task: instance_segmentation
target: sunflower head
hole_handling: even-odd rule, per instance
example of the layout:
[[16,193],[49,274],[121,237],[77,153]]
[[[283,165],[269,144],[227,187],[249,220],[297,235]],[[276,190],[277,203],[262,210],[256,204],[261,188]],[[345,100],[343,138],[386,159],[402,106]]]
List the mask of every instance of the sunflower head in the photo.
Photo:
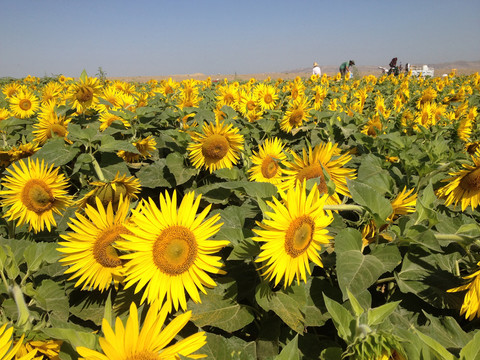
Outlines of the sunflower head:
[[67,192],[68,184],[63,174],[59,174],[59,168],[53,169],[53,163],[49,168],[43,161],[39,164],[39,160],[33,161],[29,157],[27,164],[22,160],[12,164],[13,170],[7,169],[11,176],[5,176],[3,184],[4,190],[0,191],[0,194],[3,198],[0,204],[10,209],[3,215],[11,220],[18,219],[17,226],[29,223],[29,230],[42,231],[45,227],[50,231],[52,225],[57,225],[52,213],[62,214],[60,212],[70,205],[72,201],[72,197]]
[[117,211],[120,198],[122,197],[131,201],[138,199],[138,194],[140,191],[140,181],[133,176],[127,177],[125,174],[121,176],[117,173],[114,179],[110,181],[100,181],[90,183],[94,188],[78,201],[78,207],[83,208],[88,204],[95,207],[96,205],[96,198],[100,198],[99,199],[105,208],[111,202],[113,206],[113,210]]

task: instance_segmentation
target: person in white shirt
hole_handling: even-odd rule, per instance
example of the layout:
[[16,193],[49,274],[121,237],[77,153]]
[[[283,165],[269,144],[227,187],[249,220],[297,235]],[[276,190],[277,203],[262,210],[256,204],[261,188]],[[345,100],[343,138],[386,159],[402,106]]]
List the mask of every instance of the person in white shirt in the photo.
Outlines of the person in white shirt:
[[316,75],[321,76],[321,70],[319,66],[315,61],[313,64],[313,72],[312,70],[313,75]]

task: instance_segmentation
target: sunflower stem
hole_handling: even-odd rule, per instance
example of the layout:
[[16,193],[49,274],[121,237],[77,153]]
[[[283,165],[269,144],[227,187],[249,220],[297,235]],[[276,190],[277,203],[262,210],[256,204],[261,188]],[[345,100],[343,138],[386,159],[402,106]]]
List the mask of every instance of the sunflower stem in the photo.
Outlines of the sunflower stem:
[[13,220],[9,221],[7,221],[8,227],[8,231],[9,239],[14,239],[15,237],[15,221]]
[[98,162],[93,155],[94,154],[90,154],[92,159],[92,163],[96,173],[100,181],[105,182],[105,178],[102,170]]
[[437,240],[450,240],[462,242],[460,241],[466,241],[471,239],[471,237],[462,235],[452,234],[448,234],[438,233],[434,235]]
[[27,305],[24,298],[23,293],[20,287],[15,283],[11,289],[11,292],[17,306],[18,313],[17,326],[22,327],[23,327],[28,324],[28,321],[30,317],[30,313]]
[[354,211],[362,213],[365,211],[363,207],[358,205],[348,204],[339,204],[337,205],[326,205],[324,206],[324,210],[341,211]]

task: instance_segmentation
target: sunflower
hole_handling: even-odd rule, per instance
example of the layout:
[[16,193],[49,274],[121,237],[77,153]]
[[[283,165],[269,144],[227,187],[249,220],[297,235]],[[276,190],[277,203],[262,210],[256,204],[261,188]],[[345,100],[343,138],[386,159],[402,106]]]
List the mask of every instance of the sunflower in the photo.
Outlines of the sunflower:
[[254,229],[256,236],[253,240],[264,243],[261,247],[261,252],[255,262],[266,262],[263,268],[267,268],[262,275],[274,281],[275,287],[283,278],[285,287],[289,286],[295,277],[299,284],[301,279],[306,282],[306,271],[311,274],[309,260],[319,266],[323,266],[319,254],[323,245],[329,244],[331,239],[326,228],[333,220],[331,212],[322,210],[328,195],[321,196],[316,183],[308,195],[306,189],[306,181],[288,190],[287,194],[280,190],[283,202],[273,198],[273,202],[267,202],[274,212],[266,212],[270,219],[264,219],[262,223],[257,223],[262,229]]
[[347,178],[351,179],[355,178],[355,170],[342,167],[352,158],[347,154],[341,154],[336,144],[328,142],[317,145],[314,149],[309,146],[308,151],[304,148],[301,157],[292,152],[293,158],[293,162],[286,162],[285,165],[288,168],[284,170],[284,180],[278,187],[285,191],[295,186],[297,181],[301,181],[316,178],[318,178],[318,189],[322,194],[328,192],[327,180],[324,178],[326,173],[335,186],[335,190],[327,200],[327,204],[341,204],[338,194],[351,197],[346,182]]
[[263,84],[258,84],[254,91],[260,107],[263,111],[267,110],[271,110],[275,108],[276,103],[279,97],[275,87],[271,85]]
[[64,86],[58,82],[54,81],[50,81],[52,82],[47,83],[42,90],[42,103],[43,103],[51,101],[56,101],[60,94],[64,88]]
[[86,77],[81,77],[79,82],[76,82],[70,86],[69,93],[67,97],[72,106],[78,113],[82,113],[89,108],[94,107],[99,103],[99,97],[101,93],[102,86],[98,78],[93,78],[84,76]]
[[312,108],[310,106],[310,102],[308,98],[304,96],[299,96],[294,100],[290,101],[289,105],[282,120],[281,119],[280,128],[285,132],[290,132],[293,128],[297,128],[301,126],[303,122],[307,120],[309,113]]
[[34,142],[37,142],[40,146],[46,143],[48,139],[55,137],[63,138],[66,142],[71,143],[71,142],[67,137],[69,133],[67,129],[71,119],[68,119],[64,116],[59,116],[53,111],[51,114],[40,117],[38,117],[38,121],[33,126],[34,129],[33,133],[34,137]]
[[211,256],[230,243],[229,241],[209,240],[220,228],[223,223],[217,224],[221,217],[217,214],[205,219],[212,205],[208,205],[197,217],[196,213],[200,204],[201,196],[195,198],[193,192],[187,193],[182,200],[177,210],[177,193],[174,191],[172,196],[160,194],[160,209],[151,198],[143,203],[140,208],[133,211],[132,220],[136,226],[127,225],[127,229],[131,231],[133,235],[123,235],[125,241],[118,241],[118,248],[129,253],[120,257],[129,261],[125,265],[125,289],[136,284],[135,293],[145,288],[142,298],[142,303],[146,298],[150,304],[156,301],[165,302],[169,312],[173,307],[177,310],[180,306],[185,310],[187,306],[186,301],[186,292],[195,303],[201,302],[198,289],[205,293],[204,286],[213,287],[217,284],[207,273],[222,274],[220,256]]
[[31,91],[25,90],[20,90],[9,99],[10,105],[10,109],[14,116],[21,118],[21,119],[28,118],[34,115],[39,108],[40,101],[38,99]]
[[1,108],[0,106],[0,121],[7,119],[8,119],[11,115],[10,111],[6,108]]
[[131,360],[136,359],[153,360],[157,359],[170,360],[180,359],[179,355],[193,359],[203,358],[205,355],[192,354],[206,344],[206,337],[204,332],[199,332],[189,336],[169,346],[179,332],[183,329],[190,319],[191,315],[190,311],[177,316],[164,327],[168,312],[165,308],[159,309],[158,304],[152,304],[140,328],[138,312],[136,305],[132,302],[130,306],[130,312],[125,326],[119,317],[117,317],[114,330],[105,318],[102,322],[102,328],[104,336],[99,341],[102,352],[98,352],[84,347],[75,348],[83,360]]
[[470,205],[473,211],[480,203],[480,148],[476,150],[475,155],[471,156],[474,166],[467,164],[463,164],[463,169],[448,174],[453,176],[441,181],[449,183],[437,190],[437,196],[442,199],[445,199],[445,205],[448,206],[453,203],[455,207],[460,201],[462,212]]
[[8,99],[10,98],[20,91],[22,89],[22,85],[18,84],[20,83],[13,82],[8,84],[6,84],[2,89],[2,93],[6,96],[4,97]]
[[405,215],[409,213],[415,212],[416,203],[417,197],[417,193],[411,195],[415,189],[406,190],[406,186],[391,203],[392,209],[393,210],[391,214],[387,219],[387,221],[391,222],[400,215]]
[[[480,317],[480,269],[475,272],[462,278],[469,281],[468,283],[458,287],[447,290],[447,292],[458,292],[467,290],[460,312],[460,316],[464,314],[466,319],[472,320],[476,317]],[[480,267],[480,262],[476,264]]]
[[5,190],[0,191],[0,196],[4,196],[1,202],[1,206],[11,206],[4,216],[12,220],[18,219],[17,227],[27,223],[29,224],[29,230],[34,229],[34,232],[42,231],[45,227],[50,231],[52,225],[56,226],[56,222],[53,216],[53,212],[61,215],[61,211],[70,205],[73,200],[66,190],[68,184],[63,174],[59,174],[59,168],[53,169],[53,164],[49,167],[45,165],[43,159],[40,165],[38,158],[34,163],[29,157],[27,165],[23,160],[18,160],[19,168],[16,163],[12,164],[14,170],[6,169],[13,176],[5,176],[4,181],[2,184]]
[[59,354],[63,341],[61,340],[32,340],[21,345],[16,355],[16,358],[25,356],[31,354],[31,352],[41,355],[33,359],[43,360],[45,357],[52,360],[60,360]]
[[110,126],[114,121],[118,121],[122,123],[123,124],[125,128],[130,128],[131,126],[128,120],[124,119],[118,115],[112,113],[108,111],[105,111],[101,113],[99,117],[99,122],[100,120],[101,124],[99,128],[102,132]]
[[14,162],[24,158],[30,157],[31,156],[40,149],[40,148],[37,143],[34,142],[32,143],[21,144],[17,146],[13,146],[9,151],[10,156],[11,158],[11,162]]
[[136,147],[140,154],[138,154],[122,150],[118,151],[117,155],[125,161],[130,163],[139,161],[141,156],[145,159],[152,156],[151,152],[155,151],[156,147],[156,140],[151,136],[146,137],[148,138],[141,139],[132,144]]
[[128,177],[124,173],[121,177],[118,172],[112,181],[98,181],[90,183],[90,185],[95,187],[76,203],[80,208],[84,208],[88,204],[95,207],[97,197],[101,200],[104,207],[107,207],[110,202],[112,202],[113,210],[116,211],[121,197],[129,201],[138,199],[138,194],[140,191],[141,186],[139,180],[133,176]]
[[123,263],[114,247],[116,241],[121,239],[121,234],[131,234],[125,226],[129,211],[129,201],[123,201],[121,196],[116,212],[113,208],[111,201],[105,209],[100,199],[96,197],[96,208],[87,204],[85,210],[86,217],[76,212],[77,220],[70,218],[71,223],[69,225],[73,232],[60,235],[66,242],[59,242],[60,247],[56,250],[62,253],[63,257],[60,261],[65,266],[70,266],[64,273],[73,275],[67,280],[78,279],[74,287],[82,286],[82,289],[94,290],[98,289],[102,292],[110,287],[113,282],[116,289],[123,277],[122,275]]
[[273,138],[272,140],[266,139],[263,145],[259,146],[259,151],[257,154],[254,150],[251,160],[254,165],[247,171],[250,173],[249,181],[266,182],[274,184],[280,184],[283,171],[280,165],[281,162],[286,160],[286,156],[283,151],[284,145],[281,140],[277,138]]
[[13,346],[13,327],[9,327],[7,330],[7,323],[6,323],[0,327],[0,359],[5,360],[10,360],[14,359],[23,360],[29,360],[33,358],[36,354],[36,350],[31,351],[23,356],[19,357],[15,356],[23,344],[24,334]]
[[231,124],[227,125],[217,120],[215,123],[205,123],[202,128],[203,134],[199,133],[192,134],[193,143],[188,144],[189,157],[195,167],[197,168],[206,167],[211,173],[217,169],[226,168],[231,168],[239,160],[239,152],[244,149],[244,140],[243,135],[237,134],[239,130],[235,128]]

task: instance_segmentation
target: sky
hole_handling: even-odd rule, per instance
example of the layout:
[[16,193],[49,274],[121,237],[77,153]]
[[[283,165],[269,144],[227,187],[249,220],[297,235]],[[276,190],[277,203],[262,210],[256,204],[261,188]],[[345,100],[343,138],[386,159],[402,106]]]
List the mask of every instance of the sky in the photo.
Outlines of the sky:
[[336,65],[353,58],[357,65],[387,66],[393,57],[398,57],[399,62],[415,64],[434,64],[461,60],[468,61],[480,61],[480,0],[413,0],[391,1],[356,0],[326,1],[298,0],[294,1],[266,0],[219,1],[215,0],[129,0],[0,0],[0,77],[53,76],[62,74],[78,78],[84,69],[90,77],[98,74],[100,66],[109,77],[130,76],[164,76],[178,74],[247,74],[289,71],[309,67],[315,62],[324,65]]

